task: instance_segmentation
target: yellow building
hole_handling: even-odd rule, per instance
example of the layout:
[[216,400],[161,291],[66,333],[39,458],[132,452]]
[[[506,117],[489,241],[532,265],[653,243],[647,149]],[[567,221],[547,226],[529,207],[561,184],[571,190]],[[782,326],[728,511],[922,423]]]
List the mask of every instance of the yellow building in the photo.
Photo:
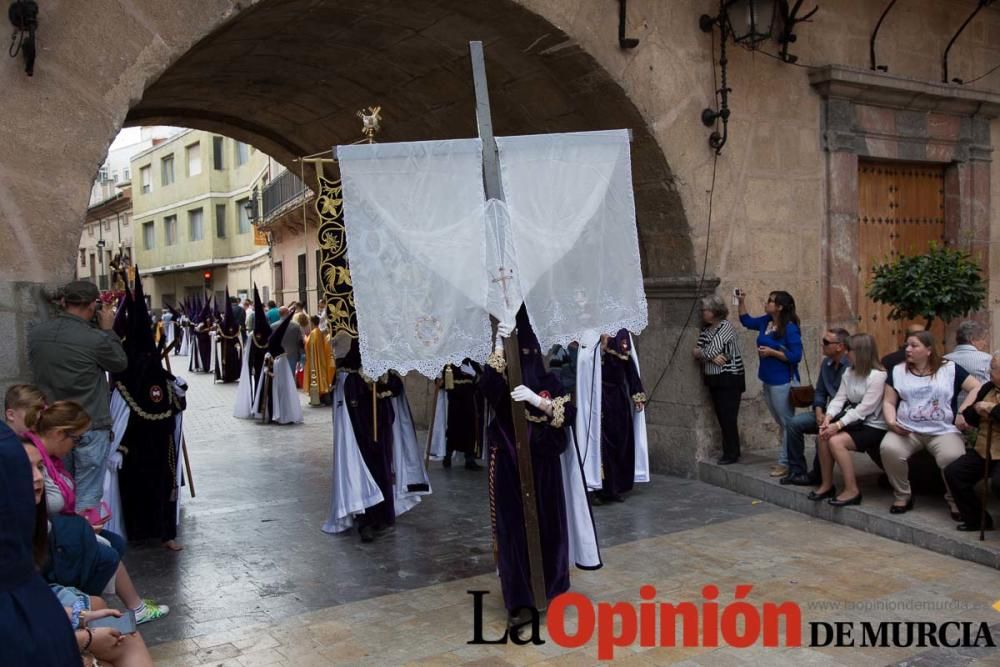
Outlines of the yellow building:
[[185,297],[210,291],[220,298],[228,286],[231,296],[245,296],[257,284],[266,302],[271,290],[271,269],[269,251],[265,236],[256,233],[248,206],[255,189],[269,180],[271,159],[247,144],[204,131],[189,130],[132,157],[134,259],[154,308],[176,303]]

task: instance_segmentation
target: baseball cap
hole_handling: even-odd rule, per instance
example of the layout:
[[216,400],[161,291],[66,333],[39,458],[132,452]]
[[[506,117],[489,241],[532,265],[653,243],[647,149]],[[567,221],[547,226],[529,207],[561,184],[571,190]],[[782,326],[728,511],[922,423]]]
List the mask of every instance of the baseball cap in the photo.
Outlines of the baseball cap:
[[74,281],[67,284],[63,289],[63,296],[66,303],[73,304],[87,304],[92,303],[99,298],[100,293],[96,285],[88,281]]

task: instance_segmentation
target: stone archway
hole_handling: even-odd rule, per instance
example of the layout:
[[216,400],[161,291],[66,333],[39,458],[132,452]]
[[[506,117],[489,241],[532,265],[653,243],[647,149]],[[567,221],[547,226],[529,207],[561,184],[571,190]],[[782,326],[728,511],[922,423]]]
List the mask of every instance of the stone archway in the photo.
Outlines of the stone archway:
[[[142,99],[128,111],[125,125],[164,123],[217,131],[252,143],[289,167],[296,156],[317,152],[358,137],[357,109],[373,104],[383,106],[384,129],[379,140],[393,141],[464,137],[476,135],[468,42],[479,38],[486,44],[496,133],[508,135],[625,127],[633,128],[634,178],[646,276],[659,276],[692,271],[691,246],[679,196],[658,186],[673,179],[667,163],[634,104],[609,74],[568,36],[541,17],[513,2],[471,3],[458,0],[422,0],[404,3],[315,2],[311,0],[266,0],[242,12],[194,45],[144,91]],[[671,247],[648,252],[653,239],[672,238]]]
[[[44,312],[32,284],[61,282],[70,276],[90,185],[112,138],[122,125],[171,124],[218,132],[252,144],[290,167],[295,157],[324,150],[357,137],[356,109],[373,104],[383,105],[383,141],[462,137],[476,135],[468,44],[473,38],[485,42],[496,132],[505,135],[628,127],[633,130],[632,158],[643,270],[651,289],[651,328],[660,342],[678,326],[671,300],[690,298],[694,263],[691,236],[681,200],[662,150],[623,87],[572,37],[538,13],[548,11],[527,0],[499,0],[488,3],[442,0],[352,2],[348,0],[178,0],[163,6],[120,2],[94,15],[79,3],[42,9],[44,43],[32,80],[12,66],[0,71],[0,78],[9,92],[0,152],[0,265],[9,286],[11,296],[0,303],[18,345],[0,371],[4,381],[28,376],[24,341],[29,322]],[[664,467],[691,469],[695,460],[693,443]],[[646,357],[648,366],[665,362],[659,353]]]

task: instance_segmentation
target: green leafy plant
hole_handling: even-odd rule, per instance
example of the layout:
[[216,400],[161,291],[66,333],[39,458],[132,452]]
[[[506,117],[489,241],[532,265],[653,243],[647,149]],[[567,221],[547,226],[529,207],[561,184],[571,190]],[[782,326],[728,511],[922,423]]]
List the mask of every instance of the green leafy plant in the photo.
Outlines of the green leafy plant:
[[946,322],[982,308],[986,298],[986,289],[979,266],[968,254],[933,243],[926,254],[904,257],[874,267],[867,295],[873,300],[891,306],[890,319],[925,319],[928,331],[936,318]]

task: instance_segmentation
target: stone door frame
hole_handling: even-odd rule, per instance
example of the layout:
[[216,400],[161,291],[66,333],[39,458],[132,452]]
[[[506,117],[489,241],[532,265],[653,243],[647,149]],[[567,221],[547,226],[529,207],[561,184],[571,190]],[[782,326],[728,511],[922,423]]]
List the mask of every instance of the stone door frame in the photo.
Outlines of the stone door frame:
[[860,158],[945,165],[945,235],[948,243],[970,252],[983,269],[984,275],[989,276],[991,135],[990,120],[1000,115],[1000,94],[968,89],[955,85],[923,82],[872,71],[832,65],[810,71],[810,83],[823,98],[822,119],[824,147],[827,153],[826,177],[827,215],[821,283],[828,325],[857,330],[866,281],[860,270],[858,171]]

